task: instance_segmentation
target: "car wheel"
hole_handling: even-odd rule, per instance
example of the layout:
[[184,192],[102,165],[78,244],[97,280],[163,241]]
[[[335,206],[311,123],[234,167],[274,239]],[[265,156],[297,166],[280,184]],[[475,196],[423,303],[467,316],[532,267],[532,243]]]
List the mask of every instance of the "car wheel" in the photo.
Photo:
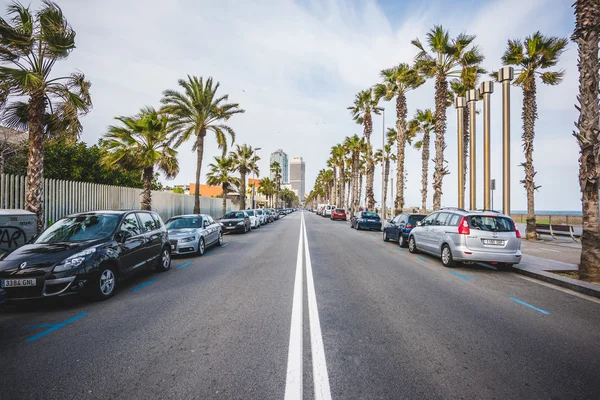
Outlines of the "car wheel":
[[385,230],[384,229],[383,236],[383,241],[388,242],[389,242],[389,239],[387,235],[387,231]]
[[99,274],[94,286],[94,291],[95,297],[99,300],[104,300],[110,298],[114,294],[117,283],[116,275],[113,266],[101,266]]
[[203,256],[205,252],[205,243],[204,238],[201,237],[198,243],[198,248],[197,252],[199,256]]
[[402,248],[406,247],[406,241],[402,233],[399,233],[399,235],[398,242],[400,247]]
[[223,233],[224,232],[220,231],[218,237],[218,245],[221,246],[223,245]]
[[166,246],[165,248],[163,248],[159,259],[159,263],[157,265],[157,270],[164,272],[169,270],[171,266],[171,255],[169,250]]
[[408,247],[409,251],[409,252],[414,254],[418,253],[418,248],[417,250],[416,243],[413,235],[409,239]]
[[356,228],[359,232],[361,229],[359,224],[357,222]]
[[507,263],[498,263],[496,266],[498,270],[503,271],[508,271],[512,269],[512,265]]
[[450,248],[446,243],[442,248],[441,254],[442,264],[446,267],[453,267],[456,265],[453,259],[452,254]]
[[244,225],[244,233],[245,235],[248,231],[248,229],[247,225]]

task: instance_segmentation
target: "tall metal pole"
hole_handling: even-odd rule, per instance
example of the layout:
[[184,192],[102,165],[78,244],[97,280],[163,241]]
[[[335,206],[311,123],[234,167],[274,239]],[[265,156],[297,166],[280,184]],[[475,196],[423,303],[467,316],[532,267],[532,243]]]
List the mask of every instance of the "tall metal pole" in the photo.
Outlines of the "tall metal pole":
[[465,97],[456,97],[454,104],[457,111],[457,132],[458,154],[458,162],[459,166],[458,171],[458,208],[464,208],[465,204],[464,193],[464,172],[465,164],[463,147],[464,135],[463,113],[466,105],[466,101]]
[[392,176],[390,178],[390,185],[391,193],[390,200],[391,198],[393,202],[394,196],[394,190],[393,183],[394,179],[393,178],[393,174],[391,174]]
[[502,140],[503,144],[502,185],[502,210],[504,214],[509,215],[511,211],[510,201],[511,199],[510,172],[510,86],[511,82],[514,77],[514,71],[513,67],[507,66],[500,69],[498,73],[498,79],[502,84],[502,97],[503,119],[502,125],[503,129],[503,136]]
[[491,192],[490,188],[491,182],[491,151],[490,147],[491,135],[490,131],[491,119],[490,111],[491,95],[493,92],[493,81],[486,81],[481,83],[480,88],[480,92],[483,98],[483,119],[484,121],[483,125],[484,165],[484,209],[490,209],[491,207],[490,201],[491,197]]
[[[382,156],[382,186],[381,190],[382,198],[381,196],[382,210],[382,219],[385,220],[386,218],[386,204],[384,203],[385,195],[385,161]],[[385,108],[382,111],[382,155],[385,156],[385,141],[386,137],[385,132]],[[382,226],[383,229],[383,223]]]
[[470,183],[469,188],[470,200],[469,207],[472,211],[476,209],[477,192],[476,187],[476,103],[478,99],[478,92],[475,88],[466,92],[466,100],[468,104],[470,112],[470,147],[469,151],[470,155],[469,159],[470,163],[469,168],[469,173]]

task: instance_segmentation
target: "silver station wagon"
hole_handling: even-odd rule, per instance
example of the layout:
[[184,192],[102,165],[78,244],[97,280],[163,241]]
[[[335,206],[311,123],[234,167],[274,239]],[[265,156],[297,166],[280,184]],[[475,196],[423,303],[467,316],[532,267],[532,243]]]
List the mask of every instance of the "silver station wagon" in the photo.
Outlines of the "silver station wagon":
[[416,253],[420,251],[440,257],[444,266],[451,267],[461,262],[472,263],[489,263],[501,269],[509,268],[512,264],[518,264],[521,260],[521,235],[514,222],[509,216],[493,211],[470,211],[454,208],[447,208],[435,212],[429,215],[419,223],[410,233],[408,246],[411,253]]

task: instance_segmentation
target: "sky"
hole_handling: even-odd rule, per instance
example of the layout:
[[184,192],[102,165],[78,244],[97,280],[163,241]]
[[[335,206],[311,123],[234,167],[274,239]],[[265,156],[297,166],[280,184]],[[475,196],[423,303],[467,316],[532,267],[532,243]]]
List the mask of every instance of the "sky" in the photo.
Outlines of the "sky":
[[[224,0],[216,1],[194,0],[58,0],[76,34],[76,48],[68,59],[57,64],[53,76],[81,70],[92,83],[93,110],[81,120],[85,130],[81,139],[91,145],[104,135],[116,116],[136,114],[143,106],[159,107],[164,89],[177,89],[177,81],[189,75],[213,78],[220,83],[219,93],[229,95],[229,100],[240,104],[246,113],[232,117],[228,123],[237,133],[236,143],[260,147],[260,176],[268,176],[269,153],[281,147],[290,157],[302,156],[306,164],[306,189],[311,189],[319,169],[324,168],[331,148],[349,135],[362,134],[362,128],[352,120],[347,109],[357,92],[379,83],[379,71],[402,62],[412,63],[416,50],[410,40],[421,38],[436,24],[440,24],[454,36],[462,32],[477,35],[476,42],[485,55],[484,68],[497,71],[508,39],[524,38],[538,30],[547,35],[569,37],[575,24],[570,0],[428,1],[376,0]],[[536,194],[536,210],[579,210],[581,206],[578,179],[578,145],[572,133],[577,114],[575,107],[577,88],[577,48],[571,41],[557,68],[566,70],[565,80],[558,86],[548,87],[539,83],[534,162],[537,171],[536,184],[541,186]],[[511,182],[513,211],[526,209],[525,190],[519,182],[523,177],[521,135],[522,89],[513,86],[511,114],[512,138]],[[456,110],[449,107],[445,155],[450,173],[444,180],[442,206],[457,206],[457,184]],[[492,175],[501,189],[501,87],[497,83],[492,98]],[[420,152],[409,147],[406,157],[407,181],[406,206],[420,205]],[[194,182],[196,159],[189,142],[179,147],[180,173],[174,180],[162,180],[168,185]],[[434,84],[430,81],[408,95],[409,118],[419,109],[434,108]],[[202,175],[202,181],[214,156],[221,155],[210,133],[206,141]],[[385,127],[395,126],[394,101],[380,103],[386,110]],[[373,145],[381,147],[382,118],[374,115]],[[483,204],[483,161],[481,155],[478,159],[478,203]],[[374,189],[379,202],[381,188],[381,168],[376,168]],[[478,154],[482,155],[482,115],[478,119]],[[501,205],[501,190],[494,193],[494,204]],[[432,206],[433,193],[430,189],[427,206]],[[0,0],[0,8],[5,9],[9,1]],[[41,2],[32,0],[31,7],[36,9]],[[434,166],[430,162],[430,180]]]

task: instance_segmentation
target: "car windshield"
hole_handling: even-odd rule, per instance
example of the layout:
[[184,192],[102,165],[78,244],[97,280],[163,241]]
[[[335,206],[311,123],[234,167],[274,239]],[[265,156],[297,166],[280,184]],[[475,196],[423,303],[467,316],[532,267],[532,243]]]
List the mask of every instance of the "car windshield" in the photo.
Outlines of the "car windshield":
[[426,216],[427,215],[412,215],[410,216],[409,217],[409,223],[414,224],[415,224],[418,222],[423,220]]
[[379,218],[379,215],[377,213],[373,212],[363,212],[362,215],[363,218]]
[[43,232],[35,241],[36,244],[47,243],[70,242],[81,242],[91,240],[104,239],[110,237],[114,232],[117,226],[119,219],[119,215],[104,215],[86,215],[64,218],[58,221]]
[[245,217],[244,212],[238,211],[236,212],[230,212],[225,214],[223,218],[224,219],[241,219]]
[[182,217],[180,218],[173,218],[167,222],[166,227],[168,230],[179,229],[189,229],[198,228],[202,227],[202,217]]
[[485,231],[500,232],[510,232],[514,231],[514,224],[512,220],[508,218],[504,217],[488,216],[481,216],[477,215],[468,217],[470,228],[477,229]]
[[259,209],[260,210],[256,210],[257,215],[263,215],[263,211]]
[[254,211],[252,210],[247,210],[246,213],[250,216],[254,216]]

